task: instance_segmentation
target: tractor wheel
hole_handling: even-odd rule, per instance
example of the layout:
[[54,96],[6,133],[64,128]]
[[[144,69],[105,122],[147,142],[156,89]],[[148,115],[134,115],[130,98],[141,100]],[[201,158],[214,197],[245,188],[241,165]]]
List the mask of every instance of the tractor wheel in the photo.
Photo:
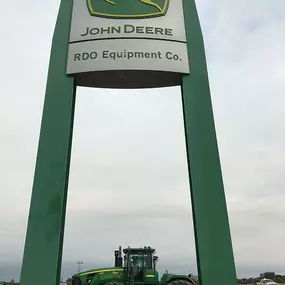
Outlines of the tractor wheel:
[[173,280],[166,284],[169,285],[194,285],[194,282],[190,280],[178,279],[174,280]]

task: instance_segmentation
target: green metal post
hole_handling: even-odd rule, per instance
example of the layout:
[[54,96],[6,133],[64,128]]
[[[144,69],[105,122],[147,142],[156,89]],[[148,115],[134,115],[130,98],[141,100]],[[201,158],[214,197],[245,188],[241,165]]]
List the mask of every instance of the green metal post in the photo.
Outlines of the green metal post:
[[66,205],[71,148],[76,88],[73,77],[65,76],[73,0],[62,0],[60,6],[53,38],[44,105],[35,172],[30,209],[22,268],[20,281],[21,285],[58,285],[60,281],[60,277],[62,253],[65,219]]
[[189,177],[190,181],[195,238],[197,259],[200,284],[205,285],[211,285],[215,284],[224,285],[236,285],[237,283],[233,252],[225,197],[218,149],[210,93],[207,71],[203,39],[198,16],[194,0],[183,0],[187,42],[191,74],[182,77],[182,96],[185,130]]

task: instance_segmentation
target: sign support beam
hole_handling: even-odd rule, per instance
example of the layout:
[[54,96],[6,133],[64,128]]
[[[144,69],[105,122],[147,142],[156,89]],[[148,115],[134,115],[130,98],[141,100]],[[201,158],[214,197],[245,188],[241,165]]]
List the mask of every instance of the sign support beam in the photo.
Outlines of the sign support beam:
[[236,285],[236,275],[228,217],[222,176],[215,129],[207,71],[203,39],[198,16],[194,0],[183,0],[187,42],[188,50],[188,56],[190,60],[190,75],[183,75],[182,80],[182,97],[187,155],[191,195],[196,248],[196,253],[200,284],[203,285],[212,285],[214,280],[218,280],[219,285]]
[[48,75],[42,120],[35,172],[25,246],[21,275],[21,285],[57,285],[60,281],[61,265],[67,194],[73,124],[76,86],[75,88],[74,78],[66,76],[66,66],[73,1],[69,0],[62,0],[60,6],[53,38]]

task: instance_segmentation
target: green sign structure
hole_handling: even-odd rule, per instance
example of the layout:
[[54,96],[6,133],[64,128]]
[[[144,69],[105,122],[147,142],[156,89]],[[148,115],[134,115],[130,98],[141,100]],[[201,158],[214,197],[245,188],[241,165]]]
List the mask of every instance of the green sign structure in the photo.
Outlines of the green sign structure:
[[226,203],[215,130],[202,34],[194,0],[61,0],[59,12],[53,37],[40,136],[27,231],[20,285],[59,285],[60,277],[66,206],[76,91],[76,86],[119,88],[163,87],[177,85],[181,85],[189,175],[191,191],[196,250],[200,284],[205,285],[236,285],[236,276]]

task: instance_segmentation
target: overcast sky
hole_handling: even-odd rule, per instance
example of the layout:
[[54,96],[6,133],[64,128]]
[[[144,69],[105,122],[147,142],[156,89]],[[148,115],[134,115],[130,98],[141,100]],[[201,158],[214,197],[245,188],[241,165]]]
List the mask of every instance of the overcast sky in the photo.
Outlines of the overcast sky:
[[[156,248],[160,257],[159,270],[163,271],[167,268],[172,272],[196,273],[196,265],[182,117],[180,91],[179,87],[143,91],[121,90],[78,89],[64,248],[62,277],[66,278],[77,270],[75,261],[84,260],[83,269],[113,265],[113,250],[118,246],[138,246],[145,244]],[[217,0],[196,0],[204,35],[215,120],[238,276],[257,276],[261,271],[270,270],[285,274],[285,180],[285,96],[285,0]],[[1,6],[0,31],[2,37],[0,79],[0,203],[0,280],[18,279],[23,249],[37,148],[52,35],[60,0],[39,1],[27,0],[23,1],[4,1]]]

